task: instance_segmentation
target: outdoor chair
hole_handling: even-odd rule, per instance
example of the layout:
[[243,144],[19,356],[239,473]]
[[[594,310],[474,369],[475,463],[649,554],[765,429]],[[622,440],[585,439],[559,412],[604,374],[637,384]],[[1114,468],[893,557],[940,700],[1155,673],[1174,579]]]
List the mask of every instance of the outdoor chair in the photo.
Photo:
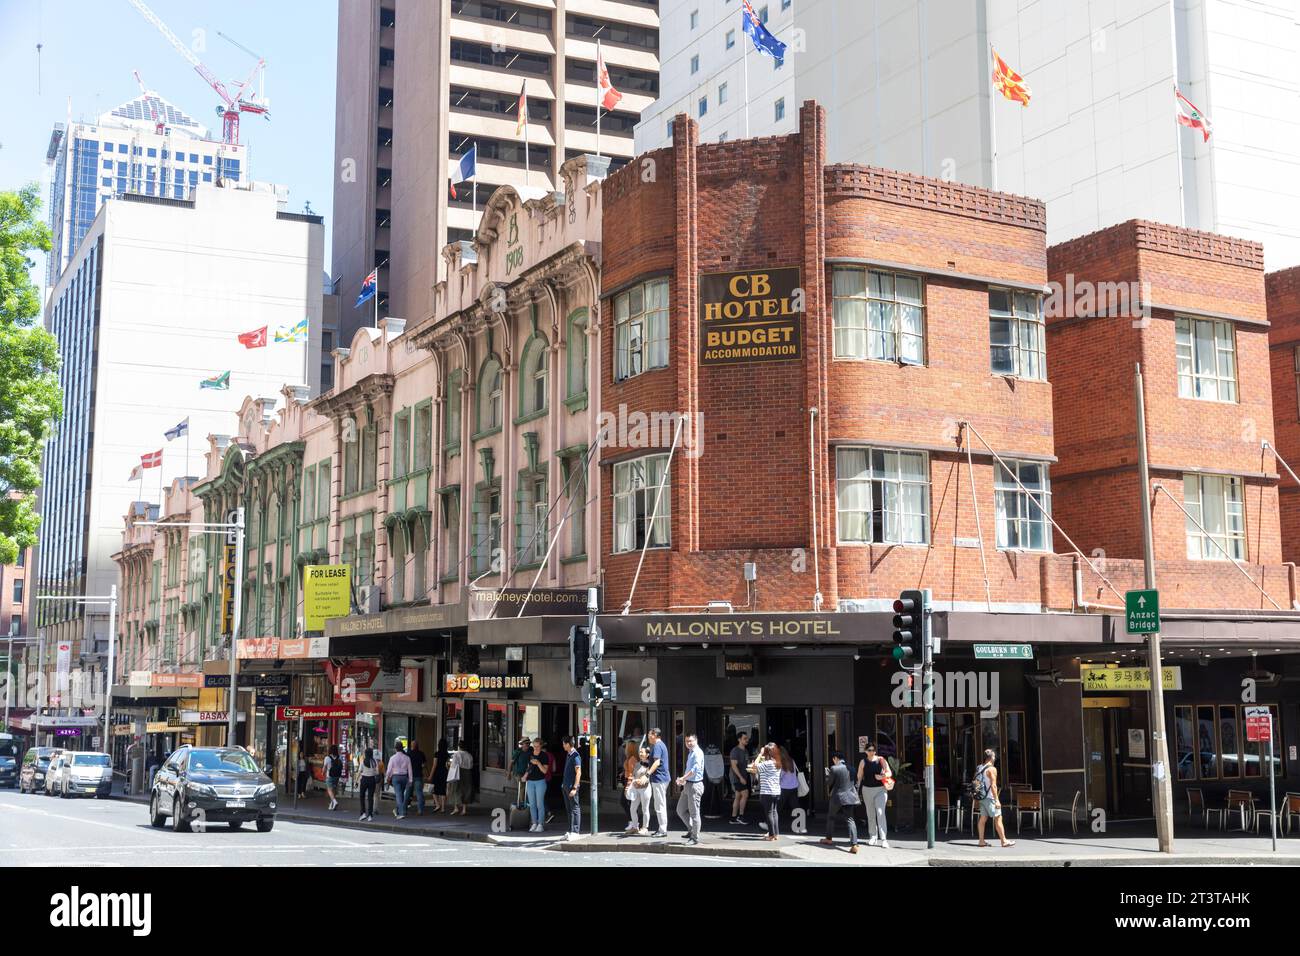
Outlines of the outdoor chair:
[[961,830],[961,807],[960,803],[953,804],[948,788],[940,787],[935,790],[936,825],[941,817],[944,821],[944,831],[948,832],[955,823],[958,829]]
[[1202,818],[1203,826],[1208,827],[1207,810],[1203,788],[1198,787],[1187,787],[1186,792],[1188,803],[1188,823],[1192,822],[1195,813],[1199,813]]
[[1287,792],[1284,797],[1282,808],[1281,821],[1283,825],[1285,832],[1289,833],[1292,819],[1300,820],[1300,794],[1292,792]]
[[1226,816],[1230,817],[1233,813],[1238,813],[1241,825],[1241,829],[1244,833],[1248,830],[1254,811],[1254,796],[1249,791],[1239,790],[1229,790],[1227,795]]
[[1017,833],[1020,833],[1022,821],[1025,816],[1031,816],[1041,835],[1043,831],[1042,808],[1042,791],[1018,790],[1015,794],[1016,817]]
[[1073,834],[1078,834],[1079,808],[1082,801],[1082,791],[1076,791],[1068,809],[1061,807],[1050,807],[1046,809],[1047,819],[1047,827],[1049,831],[1054,831],[1057,819],[1068,812]]

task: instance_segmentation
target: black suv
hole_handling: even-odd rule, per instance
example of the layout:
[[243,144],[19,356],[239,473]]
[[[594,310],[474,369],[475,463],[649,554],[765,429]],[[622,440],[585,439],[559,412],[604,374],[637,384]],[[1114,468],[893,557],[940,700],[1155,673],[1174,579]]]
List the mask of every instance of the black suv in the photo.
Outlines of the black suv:
[[154,827],[163,827],[170,816],[173,831],[187,832],[195,822],[204,827],[210,823],[224,822],[232,829],[238,829],[244,822],[255,822],[259,832],[272,831],[276,807],[276,785],[258,767],[253,757],[241,747],[204,747],[182,746],[169,757],[153,778],[149,808],[150,821]]
[[52,758],[62,752],[62,748],[48,747],[32,747],[24,755],[19,775],[19,788],[21,793],[45,793],[45,777]]

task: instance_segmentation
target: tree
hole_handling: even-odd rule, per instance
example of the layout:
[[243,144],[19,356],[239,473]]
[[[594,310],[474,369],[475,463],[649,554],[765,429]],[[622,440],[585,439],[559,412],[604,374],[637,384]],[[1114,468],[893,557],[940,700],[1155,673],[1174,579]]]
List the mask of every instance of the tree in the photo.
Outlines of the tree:
[[55,338],[33,321],[41,312],[40,293],[29,277],[33,264],[29,254],[35,250],[48,251],[51,244],[49,228],[37,218],[41,203],[34,183],[16,192],[0,191],[0,565],[16,562],[19,552],[36,544],[40,517],[35,513],[33,494],[40,484],[43,447],[62,411],[58,347]]

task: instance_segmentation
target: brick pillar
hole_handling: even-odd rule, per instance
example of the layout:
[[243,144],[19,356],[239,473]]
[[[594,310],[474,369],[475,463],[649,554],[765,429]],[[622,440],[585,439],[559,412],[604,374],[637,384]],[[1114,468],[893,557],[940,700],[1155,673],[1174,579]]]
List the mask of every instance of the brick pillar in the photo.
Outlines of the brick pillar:
[[[678,114],[673,121],[672,159],[674,167],[676,246],[670,320],[680,331],[669,366],[676,369],[676,412],[685,413],[692,422],[699,408],[697,355],[700,330],[698,316],[697,152],[699,132],[697,123],[684,114]],[[696,551],[699,546],[698,459],[675,453],[672,468],[674,551]],[[672,567],[670,561],[667,593],[672,594]]]

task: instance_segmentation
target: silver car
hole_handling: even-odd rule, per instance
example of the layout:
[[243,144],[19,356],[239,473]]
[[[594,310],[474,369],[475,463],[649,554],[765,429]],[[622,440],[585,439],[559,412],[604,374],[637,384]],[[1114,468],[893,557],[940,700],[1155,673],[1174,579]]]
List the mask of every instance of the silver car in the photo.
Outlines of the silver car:
[[66,761],[72,754],[67,751],[60,751],[51,757],[45,775],[43,791],[45,795],[50,796],[57,794],[62,770]]
[[111,794],[112,780],[111,758],[107,753],[93,752],[65,752],[57,773],[57,793],[64,798],[85,794],[100,797],[107,797]]

